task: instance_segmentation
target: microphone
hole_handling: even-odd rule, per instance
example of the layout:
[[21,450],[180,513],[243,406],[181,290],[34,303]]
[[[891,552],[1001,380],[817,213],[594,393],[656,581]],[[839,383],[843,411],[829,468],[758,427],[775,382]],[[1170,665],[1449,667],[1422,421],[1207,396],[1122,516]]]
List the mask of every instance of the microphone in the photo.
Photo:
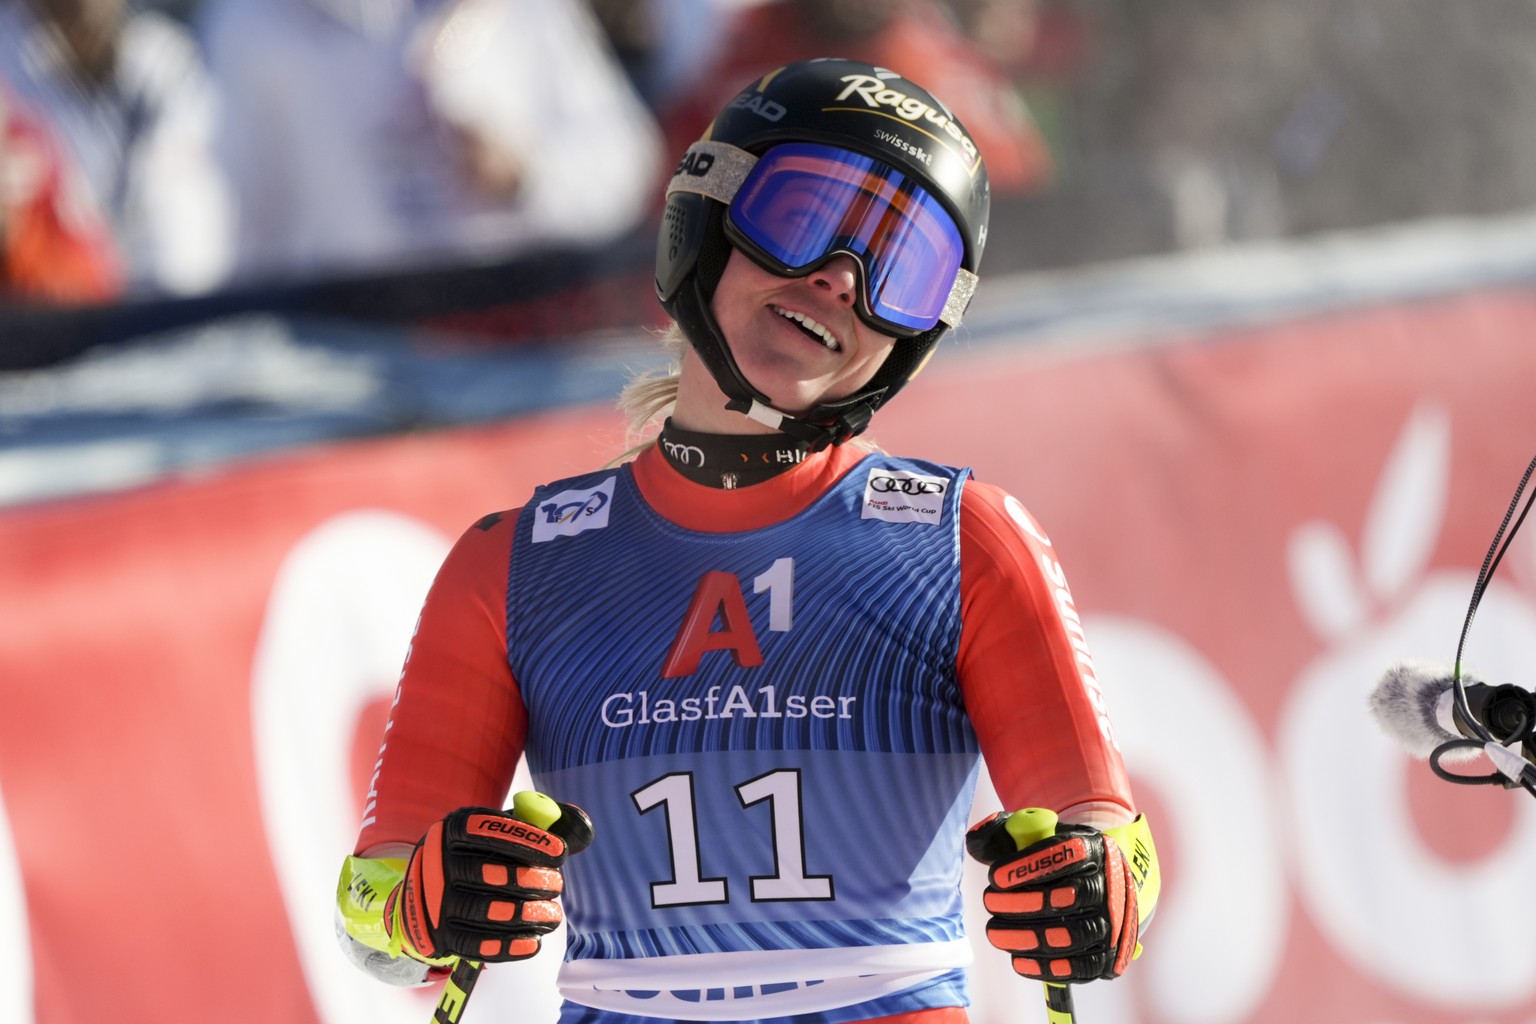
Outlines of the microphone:
[[[1436,758],[1451,762],[1467,762],[1484,753],[1507,778],[1517,779],[1536,762],[1536,739],[1532,732],[1536,722],[1536,694],[1512,684],[1488,685],[1465,673],[1461,676],[1468,709],[1477,725],[1467,722],[1455,700],[1454,673],[1448,666],[1410,658],[1388,668],[1368,698],[1371,711],[1381,728],[1411,755],[1419,759]],[[1523,757],[1507,748],[1517,742],[1522,745]],[[1446,743],[1456,743],[1455,748],[1439,751]]]

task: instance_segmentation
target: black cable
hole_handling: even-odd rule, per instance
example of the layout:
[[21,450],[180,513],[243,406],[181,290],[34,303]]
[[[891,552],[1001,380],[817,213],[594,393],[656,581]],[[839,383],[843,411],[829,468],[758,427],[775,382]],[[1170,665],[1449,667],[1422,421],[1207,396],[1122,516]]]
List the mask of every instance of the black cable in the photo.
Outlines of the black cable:
[[1502,774],[1494,773],[1483,775],[1464,775],[1446,770],[1440,762],[1442,756],[1455,750],[1467,750],[1481,752],[1484,748],[1484,744],[1478,741],[1469,739],[1459,739],[1444,742],[1433,750],[1429,758],[1429,764],[1434,774],[1445,781],[1460,785],[1507,785],[1508,781]]
[[1524,473],[1496,532],[1478,575],[1458,643],[1453,669],[1453,695],[1457,710],[1469,727],[1481,737],[1481,742],[1470,739],[1448,741],[1435,749],[1430,756],[1430,766],[1437,776],[1447,781],[1464,785],[1500,784],[1510,788],[1519,785],[1536,797],[1536,766],[1526,766],[1512,782],[1499,773],[1483,776],[1468,776],[1452,773],[1442,767],[1440,761],[1443,755],[1458,749],[1482,749],[1484,744],[1497,742],[1486,728],[1475,718],[1470,709],[1461,675],[1463,653],[1474,615],[1497,568],[1536,499],[1536,492],[1532,492],[1516,518],[1521,498],[1536,468],[1536,458],[1533,458]]

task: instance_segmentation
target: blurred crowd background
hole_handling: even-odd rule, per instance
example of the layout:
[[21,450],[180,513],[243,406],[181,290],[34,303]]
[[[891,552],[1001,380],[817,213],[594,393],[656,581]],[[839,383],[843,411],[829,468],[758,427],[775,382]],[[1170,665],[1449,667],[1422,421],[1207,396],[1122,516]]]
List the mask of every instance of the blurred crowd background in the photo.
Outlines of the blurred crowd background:
[[652,227],[669,167],[722,101],[761,70],[807,54],[857,56],[909,74],[949,101],[983,146],[997,199],[983,277],[1441,216],[1497,214],[1536,202],[1536,3],[1448,4],[1435,0],[574,0],[0,0],[0,368],[47,365],[94,343],[235,308],[286,308],[443,326],[487,337],[537,337],[574,329],[652,322],[659,314],[648,288]]

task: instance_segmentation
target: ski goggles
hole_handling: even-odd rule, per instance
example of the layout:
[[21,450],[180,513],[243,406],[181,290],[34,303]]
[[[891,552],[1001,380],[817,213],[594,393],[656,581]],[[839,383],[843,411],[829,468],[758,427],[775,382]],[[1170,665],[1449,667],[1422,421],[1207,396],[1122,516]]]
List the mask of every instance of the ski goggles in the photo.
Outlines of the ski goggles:
[[[836,147],[812,143],[786,143],[775,146],[756,159],[744,151],[720,143],[702,142],[692,148],[668,190],[698,191],[728,204],[724,230],[731,241],[766,270],[786,276],[803,275],[838,254],[849,254],[861,266],[861,292],[856,311],[867,324],[896,337],[910,337],[933,329],[940,321],[956,326],[976,284],[975,276],[961,267],[966,247],[957,223],[941,203],[910,176],[890,164]],[[715,176],[710,188],[693,179]]]

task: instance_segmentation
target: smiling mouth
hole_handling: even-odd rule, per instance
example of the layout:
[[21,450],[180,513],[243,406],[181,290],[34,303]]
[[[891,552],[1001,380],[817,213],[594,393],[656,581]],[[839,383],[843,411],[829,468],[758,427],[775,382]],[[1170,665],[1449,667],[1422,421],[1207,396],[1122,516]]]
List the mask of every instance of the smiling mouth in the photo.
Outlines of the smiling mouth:
[[805,314],[785,309],[776,305],[770,307],[776,314],[794,323],[806,334],[831,351],[839,353],[842,349],[841,343],[831,330]]

